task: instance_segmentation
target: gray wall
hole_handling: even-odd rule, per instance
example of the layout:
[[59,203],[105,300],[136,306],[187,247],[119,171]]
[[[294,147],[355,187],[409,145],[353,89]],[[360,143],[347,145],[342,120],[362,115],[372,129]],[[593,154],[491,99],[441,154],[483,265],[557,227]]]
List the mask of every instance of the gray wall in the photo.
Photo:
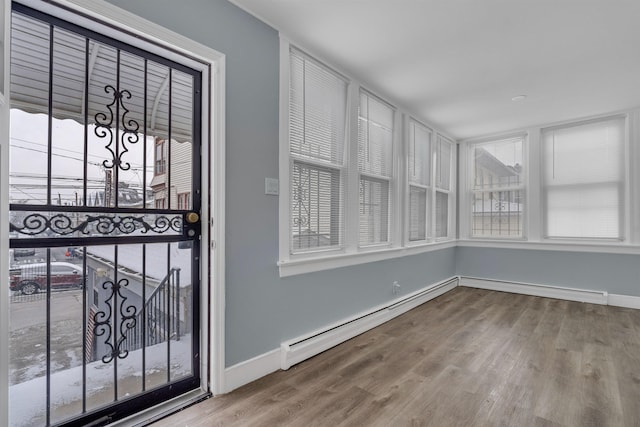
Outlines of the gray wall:
[[275,30],[224,0],[107,0],[112,3],[225,54],[227,62],[226,103],[226,183],[226,366],[232,365],[278,347],[281,342],[395,298],[391,292],[391,282],[398,279],[403,295],[455,274],[455,248],[398,259],[280,279],[276,264],[278,256],[278,197],[264,195],[264,177],[278,177],[278,107],[279,39]]
[[464,276],[515,281],[529,283],[570,287],[583,289],[607,291],[611,293],[635,296],[640,296],[640,255],[602,254],[582,252],[548,251],[542,250],[456,247],[456,264],[457,274]]

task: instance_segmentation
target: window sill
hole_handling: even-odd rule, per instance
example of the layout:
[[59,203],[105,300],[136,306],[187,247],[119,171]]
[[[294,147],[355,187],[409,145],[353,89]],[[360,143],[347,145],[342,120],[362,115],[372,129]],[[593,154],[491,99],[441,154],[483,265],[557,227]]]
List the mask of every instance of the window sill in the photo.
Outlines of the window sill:
[[353,253],[343,253],[337,254],[295,259],[278,262],[280,277],[285,277],[338,268],[402,257],[444,249],[456,246],[456,240],[448,240],[439,242],[403,247],[389,248]]
[[494,248],[511,249],[545,250],[552,251],[577,252],[607,253],[616,254],[631,254],[635,255],[640,254],[640,245],[634,245],[617,242],[601,242],[595,243],[591,242],[565,241],[555,241],[551,242],[547,241],[536,242],[519,240],[511,240],[479,239],[476,238],[467,240],[457,240],[457,246],[462,247]]

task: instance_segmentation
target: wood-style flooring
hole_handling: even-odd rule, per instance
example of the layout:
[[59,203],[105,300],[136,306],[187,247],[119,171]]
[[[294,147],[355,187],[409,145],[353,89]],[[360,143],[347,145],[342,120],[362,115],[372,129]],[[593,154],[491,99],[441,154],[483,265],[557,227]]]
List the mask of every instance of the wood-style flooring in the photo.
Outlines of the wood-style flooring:
[[285,371],[277,372],[225,395],[206,400],[158,422],[154,427],[167,426],[451,426],[640,426],[640,310],[636,310],[459,287],[391,321]]

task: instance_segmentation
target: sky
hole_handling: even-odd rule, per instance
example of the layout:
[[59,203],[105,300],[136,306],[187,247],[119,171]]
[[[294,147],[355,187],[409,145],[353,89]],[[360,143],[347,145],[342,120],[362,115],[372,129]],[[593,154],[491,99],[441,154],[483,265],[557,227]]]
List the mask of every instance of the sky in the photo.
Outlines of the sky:
[[[46,203],[48,127],[47,115],[27,113],[18,109],[11,109],[10,170],[10,195],[12,203]],[[62,204],[75,204],[76,194],[81,203],[83,198],[84,126],[70,118],[62,120],[54,118],[52,122],[52,203],[57,204],[59,199]],[[104,160],[113,158],[106,148],[109,139],[96,137],[94,125],[89,125],[88,130],[88,162],[87,173],[89,194],[104,189],[105,169],[102,164]],[[143,138],[140,134],[138,143],[126,145],[129,151],[123,155],[123,161],[131,163],[130,171],[120,171],[120,181],[128,184],[133,187],[143,188]],[[147,150],[147,187],[153,175],[153,137],[148,137]]]

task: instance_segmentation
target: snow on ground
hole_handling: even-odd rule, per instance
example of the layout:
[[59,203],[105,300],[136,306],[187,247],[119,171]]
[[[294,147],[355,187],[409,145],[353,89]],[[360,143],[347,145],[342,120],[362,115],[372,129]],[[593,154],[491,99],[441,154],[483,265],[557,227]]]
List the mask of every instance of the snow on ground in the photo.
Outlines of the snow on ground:
[[[46,410],[46,376],[41,376],[9,387],[10,401],[10,421],[12,426],[29,426],[34,425],[34,421],[42,417]],[[76,367],[53,373],[50,377],[52,386],[51,399],[51,409],[56,408],[82,401],[82,365]],[[171,378],[183,378],[192,372],[191,337],[187,334],[178,341],[171,341],[171,361],[170,366]],[[111,388],[113,384],[113,362],[106,364],[99,360],[87,364],[87,398],[94,394]],[[146,371],[148,375],[154,372],[166,372],[167,352],[166,342],[146,348]],[[125,359],[118,359],[118,375],[119,379],[130,377],[142,377],[141,367],[142,349],[131,352]]]
[[[147,260],[146,271],[147,276],[161,281],[167,274],[167,256],[170,255],[170,267],[181,269],[181,287],[185,287],[191,284],[192,249],[180,249],[178,243],[170,243],[170,249],[168,254],[167,247],[167,243],[146,244],[146,258]],[[142,244],[118,245],[118,265],[134,271],[142,272]],[[115,259],[113,246],[92,246],[87,248],[87,252],[100,257],[111,262]]]

